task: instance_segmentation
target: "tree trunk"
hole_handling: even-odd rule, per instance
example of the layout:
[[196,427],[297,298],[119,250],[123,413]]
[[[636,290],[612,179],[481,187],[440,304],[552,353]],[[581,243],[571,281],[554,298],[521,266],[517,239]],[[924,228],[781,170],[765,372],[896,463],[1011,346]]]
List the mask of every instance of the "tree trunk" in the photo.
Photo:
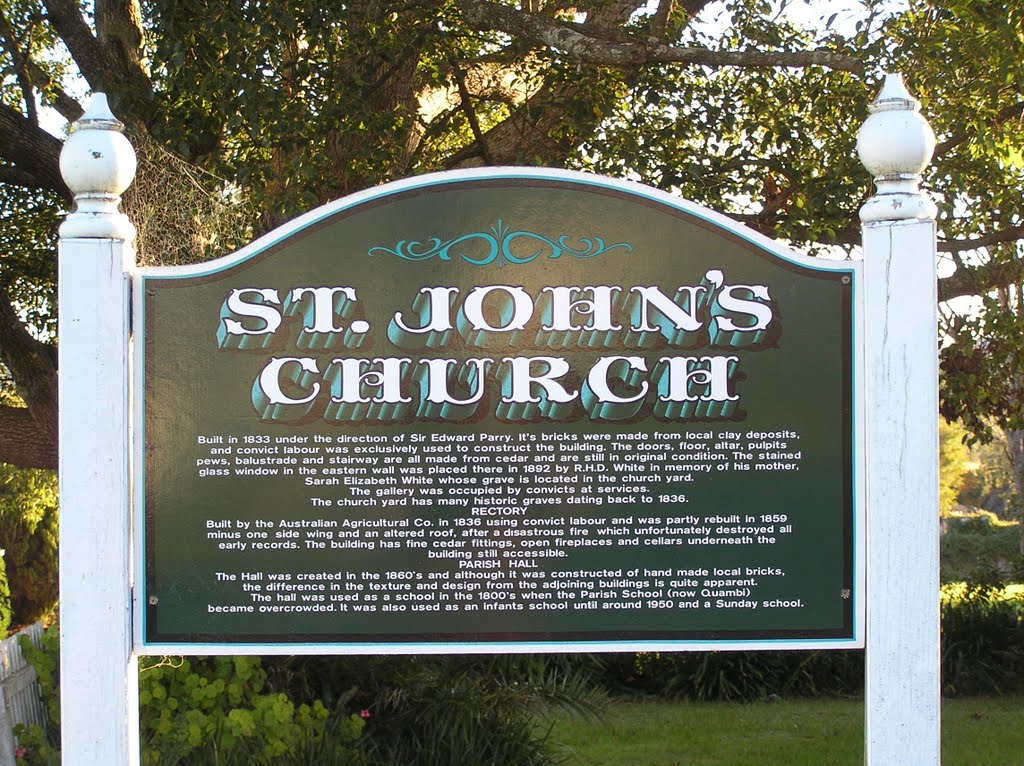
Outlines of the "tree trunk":
[[7,463],[26,468],[36,468],[57,469],[57,440],[46,438],[38,426],[35,419],[27,408],[0,407],[0,433],[3,437],[0,441],[0,462]]

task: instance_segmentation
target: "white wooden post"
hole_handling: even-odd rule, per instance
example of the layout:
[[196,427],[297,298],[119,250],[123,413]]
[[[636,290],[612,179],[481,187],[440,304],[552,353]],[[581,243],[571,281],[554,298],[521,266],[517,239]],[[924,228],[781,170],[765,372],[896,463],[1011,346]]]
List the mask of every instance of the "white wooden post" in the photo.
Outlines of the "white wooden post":
[[874,766],[938,764],[940,760],[939,599],[938,566],[938,433],[935,206],[919,188],[920,174],[930,161],[936,139],[898,75],[889,75],[858,137],[858,154],[875,179],[878,191],[861,209],[866,284],[867,402],[867,614],[865,762]]
[[137,665],[132,651],[130,566],[129,431],[129,279],[134,260],[134,227],[117,209],[121,195],[135,177],[136,156],[102,94],[96,94],[65,144],[60,157],[61,172],[76,201],[76,209],[61,226],[59,251],[60,567],[61,686],[63,764],[118,766],[138,763]]

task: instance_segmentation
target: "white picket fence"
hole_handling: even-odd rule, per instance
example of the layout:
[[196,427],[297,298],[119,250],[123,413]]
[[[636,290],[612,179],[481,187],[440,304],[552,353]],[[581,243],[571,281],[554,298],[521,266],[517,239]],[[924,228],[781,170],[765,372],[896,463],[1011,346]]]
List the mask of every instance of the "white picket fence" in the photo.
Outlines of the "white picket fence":
[[19,635],[27,635],[34,644],[39,645],[44,631],[41,623],[37,623],[0,642],[0,766],[15,766],[16,741],[13,732],[13,727],[18,724],[37,724],[43,727],[47,720],[47,714],[41,698],[36,672],[23,658],[18,642]]

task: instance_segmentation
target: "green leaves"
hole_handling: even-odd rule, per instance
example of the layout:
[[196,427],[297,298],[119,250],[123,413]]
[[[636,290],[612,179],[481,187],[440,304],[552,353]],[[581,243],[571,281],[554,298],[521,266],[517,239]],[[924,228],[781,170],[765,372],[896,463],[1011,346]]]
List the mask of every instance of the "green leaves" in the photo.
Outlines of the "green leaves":
[[1020,122],[1024,109],[1024,39],[1021,34],[1024,3],[929,2],[915,0],[907,12],[894,19],[884,30],[895,42],[883,59],[885,66],[906,72],[938,137],[936,155],[926,179],[940,206],[940,234],[948,239],[962,239],[1000,231],[1024,222],[1024,200],[1020,197],[1024,174],[1019,158],[1024,147],[1024,134]]
[[4,551],[4,563],[10,588],[10,600],[15,625],[29,625],[54,609],[57,600],[58,540],[57,478],[54,472],[35,469],[20,469],[0,463],[0,546]]
[[445,12],[443,3],[414,3],[399,13],[375,4],[335,4],[280,2],[238,5],[217,0],[187,3],[170,0],[152,5],[153,51],[164,109],[161,123],[152,127],[159,137],[176,138],[178,150],[191,158],[209,163],[220,174],[240,178],[263,213],[266,225],[281,222],[309,208],[405,172],[416,123],[416,99],[422,86],[418,73],[422,66],[427,76],[438,68],[429,45]]
[[951,343],[940,349],[940,412],[948,420],[960,420],[970,433],[968,443],[990,441],[995,427],[1017,430],[1024,427],[1024,353],[1024,313],[1020,304],[1020,290],[1005,290],[1000,296],[986,296],[979,313],[958,323]]
[[[282,692],[264,693],[267,677],[258,657],[237,656],[150,661],[140,670],[140,713],[143,741],[143,764],[161,764],[218,753],[222,763],[277,764],[297,757],[311,744],[324,736],[328,724],[329,712],[319,700],[297,705]],[[345,737],[335,739],[338,746],[356,741],[361,731],[362,718],[358,726],[347,726]]]
[[36,192],[22,187],[0,184],[0,290],[6,290],[23,313],[27,324],[34,328],[39,337],[52,337],[56,330],[56,317],[53,304],[56,290],[56,231],[59,224],[62,205],[54,193]]

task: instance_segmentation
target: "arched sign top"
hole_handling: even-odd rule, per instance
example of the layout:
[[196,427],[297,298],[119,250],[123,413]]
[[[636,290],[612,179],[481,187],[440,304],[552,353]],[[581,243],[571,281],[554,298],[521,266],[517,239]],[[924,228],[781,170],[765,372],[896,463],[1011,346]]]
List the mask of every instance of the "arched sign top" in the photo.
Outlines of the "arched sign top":
[[228,257],[196,266],[141,270],[136,284],[139,465],[144,548],[140,646],[158,653],[200,644],[204,650],[420,651],[732,646],[854,646],[860,642],[858,482],[858,264],[805,258],[705,209],[640,185],[563,170],[487,169],[417,177],[358,194],[310,212]]
[[[591,194],[619,199],[626,205],[643,206],[696,225],[793,265],[816,271],[848,270],[848,262],[809,257],[797,252],[714,210],[640,183],[571,170],[521,167],[502,168],[479,168],[426,174],[393,182],[359,192],[320,206],[276,228],[239,250],[212,261],[181,266],[147,268],[143,271],[150,276],[190,276],[211,275],[242,264],[249,260],[277,250],[288,242],[370,208],[424,195],[434,195],[474,189],[558,189],[568,194]],[[467,231],[462,237],[468,240],[501,236],[492,229],[515,225],[499,218],[480,233]],[[424,260],[434,237],[428,228],[420,235],[422,239],[406,241],[406,245],[428,247],[426,251],[416,251]],[[547,237],[541,234],[507,230],[526,239],[533,235],[540,245]],[[562,251],[571,256],[586,257],[585,243],[581,252],[573,252],[571,247]],[[442,241],[437,256],[444,258],[446,252]],[[552,241],[557,256],[560,245]],[[581,233],[584,243],[590,239]]]

